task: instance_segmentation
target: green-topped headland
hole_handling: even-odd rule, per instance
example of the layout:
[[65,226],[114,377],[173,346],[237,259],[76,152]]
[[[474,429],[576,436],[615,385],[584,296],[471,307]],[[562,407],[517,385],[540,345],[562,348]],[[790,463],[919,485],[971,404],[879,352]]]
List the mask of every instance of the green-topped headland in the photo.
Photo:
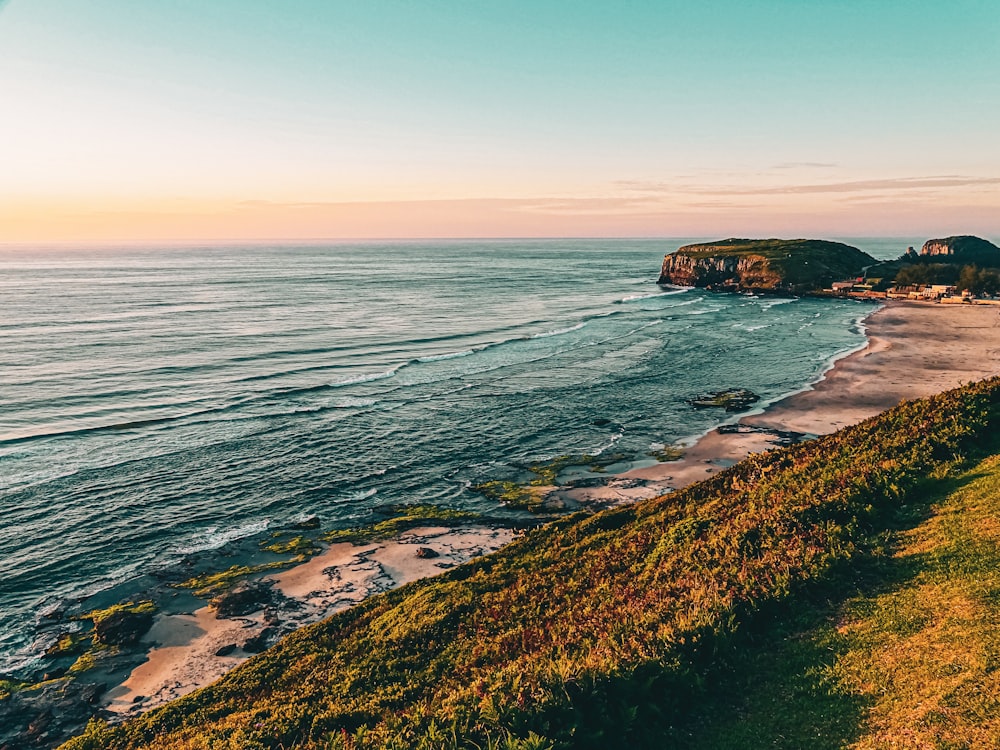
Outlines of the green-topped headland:
[[856,247],[837,242],[812,239],[741,239],[732,238],[716,242],[686,245],[665,256],[658,283],[702,287],[731,291],[751,291],[799,294],[817,292],[842,279],[861,275],[866,267],[877,263],[876,259]]

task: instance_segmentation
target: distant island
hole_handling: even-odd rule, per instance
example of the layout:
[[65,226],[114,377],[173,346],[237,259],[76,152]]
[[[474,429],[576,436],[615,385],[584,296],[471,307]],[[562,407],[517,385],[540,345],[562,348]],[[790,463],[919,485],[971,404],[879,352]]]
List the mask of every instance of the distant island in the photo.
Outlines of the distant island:
[[877,264],[877,260],[856,247],[837,242],[809,239],[740,239],[732,238],[717,242],[686,245],[665,257],[658,283],[702,287],[726,291],[758,291],[796,293],[806,293],[830,287],[835,281],[862,274],[865,268]]
[[895,260],[879,261],[858,248],[838,242],[812,239],[729,239],[708,243],[686,245],[664,257],[658,284],[700,287],[717,291],[778,293],[802,295],[845,296],[864,299],[896,298],[959,302],[968,302],[1000,293],[1000,248],[987,240],[972,235],[960,235],[926,241],[918,254],[911,246]]

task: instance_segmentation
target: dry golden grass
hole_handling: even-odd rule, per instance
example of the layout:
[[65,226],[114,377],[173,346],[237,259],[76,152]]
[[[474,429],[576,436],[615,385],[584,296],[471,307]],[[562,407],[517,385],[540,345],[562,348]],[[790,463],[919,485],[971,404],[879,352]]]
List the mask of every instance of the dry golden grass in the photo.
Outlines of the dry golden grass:
[[859,598],[849,602],[838,633],[847,648],[825,675],[837,689],[870,700],[863,734],[851,747],[861,750],[892,748],[1000,748],[1000,522],[1000,457],[992,457],[968,474],[969,482],[938,504],[929,519],[901,536],[902,543],[895,556],[900,568],[913,574],[880,595]]

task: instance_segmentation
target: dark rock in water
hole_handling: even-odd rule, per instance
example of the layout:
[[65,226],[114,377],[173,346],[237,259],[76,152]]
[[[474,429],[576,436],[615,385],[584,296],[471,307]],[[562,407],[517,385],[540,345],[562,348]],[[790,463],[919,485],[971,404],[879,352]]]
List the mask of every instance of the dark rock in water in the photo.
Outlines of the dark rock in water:
[[257,635],[247,639],[241,648],[248,653],[260,653],[267,649],[270,639],[276,635],[276,631],[270,627],[262,629]]
[[720,434],[765,434],[773,437],[772,443],[781,446],[786,446],[805,441],[811,437],[805,433],[786,430],[781,430],[753,425],[737,424],[730,425],[721,425],[717,429]]
[[270,584],[260,581],[242,582],[211,601],[216,608],[216,618],[228,618],[242,616],[261,610],[274,603],[275,596]]
[[434,558],[439,557],[439,553],[433,549],[428,547],[419,547],[416,551],[416,556],[419,558]]
[[67,683],[53,683],[36,690],[14,692],[0,702],[0,750],[25,750],[29,748],[41,748],[54,747],[70,736],[80,733],[89,719],[94,716],[97,697],[106,687],[102,684],[92,684],[74,681]]
[[736,388],[702,394],[686,402],[697,408],[723,408],[728,412],[743,411],[750,408],[755,402],[759,401],[759,396],[746,389]]
[[599,418],[592,421],[592,425],[600,427],[606,426],[612,423],[612,420],[604,418]]
[[292,528],[304,530],[312,530],[320,528],[320,518],[316,515],[312,515],[297,522],[292,525]]
[[226,656],[231,654],[238,649],[237,645],[233,643],[225,645],[220,648],[215,652],[215,656]]
[[135,645],[151,626],[153,621],[153,617],[151,612],[126,609],[114,612],[95,621],[95,637],[98,642],[106,645],[125,646]]
[[565,482],[564,486],[568,488],[591,488],[605,486],[608,481],[608,477],[586,477],[584,478],[572,479]]

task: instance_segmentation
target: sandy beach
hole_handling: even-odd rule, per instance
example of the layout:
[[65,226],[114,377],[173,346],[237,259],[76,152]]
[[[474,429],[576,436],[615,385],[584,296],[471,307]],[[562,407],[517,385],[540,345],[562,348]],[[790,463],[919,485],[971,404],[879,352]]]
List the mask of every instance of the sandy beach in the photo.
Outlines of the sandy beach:
[[[602,487],[554,488],[553,493],[580,503],[614,504],[662,494],[705,478],[753,453],[781,445],[783,432],[823,435],[878,413],[908,398],[918,398],[1000,372],[1000,317],[997,307],[891,303],[867,318],[869,346],[842,359],[815,385],[740,420],[740,432],[712,431],[686,450],[684,459],[631,470],[612,478]],[[509,529],[466,526],[458,528],[419,528],[393,539],[361,545],[335,543],[305,563],[262,579],[275,595],[267,607],[242,617],[220,618],[207,606],[189,614],[160,614],[143,642],[150,648],[148,660],[133,671],[125,682],[104,695],[103,706],[120,715],[134,715],[202,687],[260,650],[254,645],[328,616],[373,595],[486,554],[510,542],[516,534]]]
[[[823,378],[809,388],[768,406],[762,413],[749,415],[739,420],[742,432],[711,431],[685,450],[683,459],[627,471],[617,477],[619,487],[580,488],[562,491],[565,496],[576,502],[622,502],[660,495],[698,481],[755,453],[781,445],[781,431],[821,436],[875,415],[907,399],[920,398],[1000,373],[1000,314],[997,307],[985,305],[942,305],[929,303],[893,301],[866,318],[868,344],[865,348],[838,360]],[[638,480],[633,487],[628,480]]]
[[148,660],[132,671],[124,683],[103,694],[102,705],[114,714],[127,715],[143,712],[207,685],[253,655],[275,638],[352,606],[367,597],[440,572],[504,546],[516,536],[511,529],[465,526],[457,528],[427,527],[412,529],[396,538],[359,545],[345,542],[331,545],[304,564],[260,579],[272,592],[270,603],[258,611],[235,617],[218,617],[216,611],[206,605],[189,614],[159,614],[142,642],[149,648]]

